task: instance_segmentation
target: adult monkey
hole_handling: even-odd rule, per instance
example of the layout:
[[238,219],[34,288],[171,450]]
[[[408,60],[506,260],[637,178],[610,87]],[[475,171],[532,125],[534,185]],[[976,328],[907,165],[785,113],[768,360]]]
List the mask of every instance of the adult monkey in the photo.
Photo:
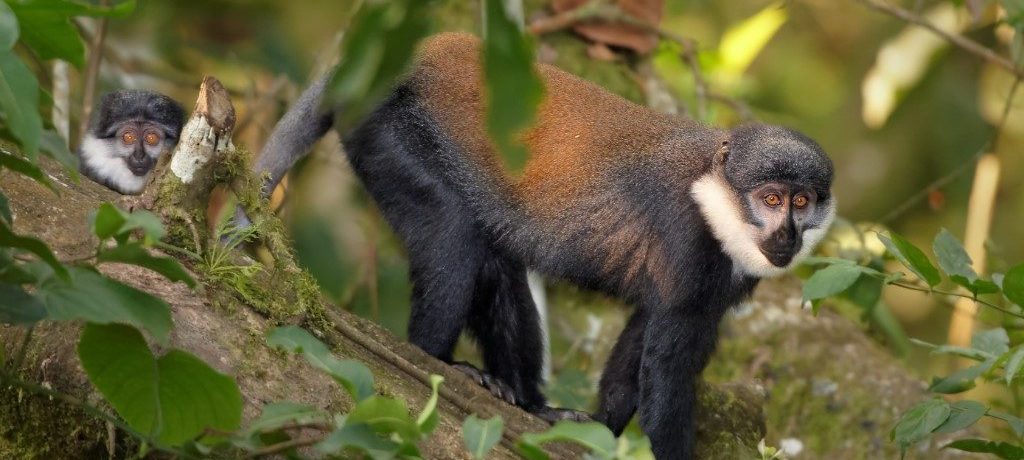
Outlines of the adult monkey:
[[[497,395],[550,421],[581,416],[574,411],[549,408],[540,390],[543,353],[537,315],[527,287],[526,267],[616,296],[638,307],[614,349],[601,381],[598,418],[619,435],[635,411],[658,459],[691,458],[693,453],[694,384],[715,346],[719,321],[728,308],[749,295],[760,278],[780,274],[806,256],[823,236],[835,213],[831,193],[832,163],[816,143],[793,130],[767,125],[746,125],[728,132],[640,107],[549,65],[536,65],[547,91],[534,125],[522,137],[531,155],[520,178],[507,176],[485,130],[479,41],[471,35],[446,33],[425,41],[412,69],[391,95],[351,132],[342,133],[349,162],[408,249],[413,293],[409,340],[439,359],[452,364],[452,350],[464,326],[481,342],[486,371],[454,363]],[[263,192],[268,195],[291,166],[332,126],[336,110],[321,110],[325,78],[308,89],[278,125],[255,164],[256,171],[269,177]]]

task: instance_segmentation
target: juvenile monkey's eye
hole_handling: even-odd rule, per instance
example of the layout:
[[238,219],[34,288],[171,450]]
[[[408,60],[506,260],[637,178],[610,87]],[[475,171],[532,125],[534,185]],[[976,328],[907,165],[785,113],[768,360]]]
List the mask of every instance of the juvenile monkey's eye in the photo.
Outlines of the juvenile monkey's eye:
[[799,196],[795,197],[793,203],[795,207],[799,208],[803,208],[807,206],[809,202],[808,198],[806,196],[802,195],[797,195]]
[[130,132],[125,132],[122,136],[122,141],[126,144],[133,144],[135,143],[137,139],[136,135],[132,132],[128,131]]
[[764,199],[764,203],[769,206],[774,207],[779,206],[782,201],[781,197],[777,194],[772,193],[765,196]]
[[159,137],[154,133],[147,133],[144,137],[145,142],[150,145],[155,145],[159,142]]

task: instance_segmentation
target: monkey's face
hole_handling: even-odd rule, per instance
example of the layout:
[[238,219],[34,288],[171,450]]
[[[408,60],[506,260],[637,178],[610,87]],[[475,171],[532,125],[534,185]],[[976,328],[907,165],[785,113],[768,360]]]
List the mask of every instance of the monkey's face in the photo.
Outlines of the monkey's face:
[[132,174],[139,177],[144,176],[153,168],[159,155],[168,147],[165,143],[166,136],[158,125],[146,122],[125,122],[118,127],[111,141],[112,153],[123,159],[126,167]]
[[793,184],[780,182],[769,182],[756,187],[745,195],[745,202],[750,222],[754,225],[751,230],[755,232],[758,249],[771,264],[777,267],[785,267],[791,264],[804,246],[804,231],[809,228],[818,228],[824,216],[820,213],[817,204],[817,194],[814,189]]

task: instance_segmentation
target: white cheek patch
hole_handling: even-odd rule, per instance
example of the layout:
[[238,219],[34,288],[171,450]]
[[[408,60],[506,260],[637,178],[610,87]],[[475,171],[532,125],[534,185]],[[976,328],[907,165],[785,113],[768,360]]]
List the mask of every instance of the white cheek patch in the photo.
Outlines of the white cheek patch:
[[733,260],[736,271],[746,275],[762,278],[768,278],[780,275],[797,265],[813,251],[818,242],[824,237],[834,217],[835,209],[834,198],[830,200],[824,216],[817,227],[803,231],[801,249],[786,267],[778,267],[771,263],[760,250],[756,237],[759,228],[746,221],[738,204],[739,199],[729,186],[714,174],[707,174],[693,183],[691,193],[711,231],[715,238],[721,243],[723,252]]
[[145,185],[148,176],[136,176],[128,168],[123,158],[110,148],[110,141],[99,139],[90,134],[83,139],[80,151],[80,160],[100,178],[105,179],[121,192],[130,194],[139,193]]

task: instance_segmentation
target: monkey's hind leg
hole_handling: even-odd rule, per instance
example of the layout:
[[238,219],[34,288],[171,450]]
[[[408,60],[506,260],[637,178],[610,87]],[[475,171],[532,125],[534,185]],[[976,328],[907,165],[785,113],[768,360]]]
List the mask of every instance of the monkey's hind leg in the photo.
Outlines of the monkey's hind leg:
[[[544,348],[539,316],[528,287],[526,269],[522,264],[493,254],[484,264],[479,274],[468,323],[470,330],[481,346],[487,372],[475,371],[479,374],[478,381],[498,396],[529,411],[551,423],[561,420],[590,421],[589,415],[578,411],[548,407],[544,396],[541,391]],[[494,378],[505,383],[512,392],[514,399],[510,400],[502,387],[497,392],[487,382]],[[473,369],[462,369],[473,377]]]
[[643,337],[647,319],[638,309],[631,317],[616,343],[606,365],[600,381],[599,390],[599,411],[593,415],[596,420],[605,424],[616,436],[620,435],[637,410],[639,395],[639,376],[643,345]]

